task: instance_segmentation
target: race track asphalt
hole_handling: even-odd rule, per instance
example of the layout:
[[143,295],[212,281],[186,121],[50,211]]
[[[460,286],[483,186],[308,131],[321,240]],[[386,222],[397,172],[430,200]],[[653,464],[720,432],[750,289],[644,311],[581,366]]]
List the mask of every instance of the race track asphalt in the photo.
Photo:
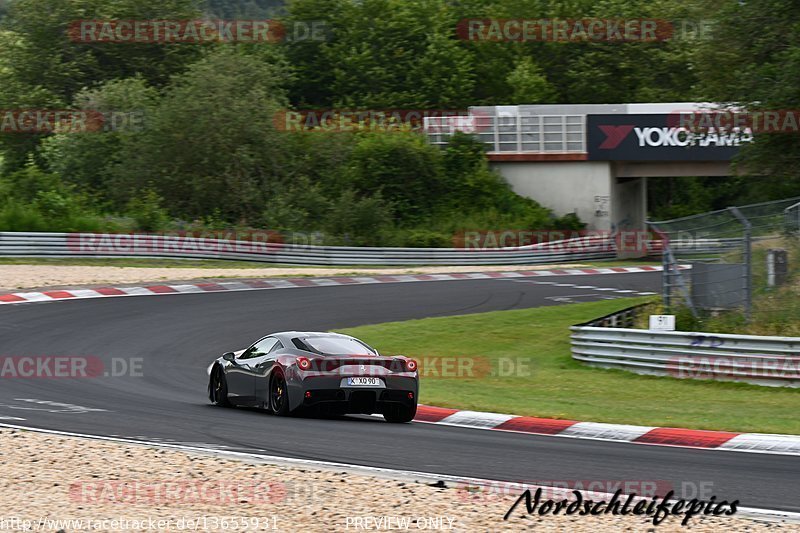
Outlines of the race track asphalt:
[[572,284],[642,291],[658,291],[660,273],[627,274],[539,277],[535,281],[551,281],[559,285],[494,279],[322,287],[65,301],[0,306],[0,352],[1,356],[89,355],[101,358],[109,369],[113,358],[142,358],[142,377],[79,379],[3,379],[0,383],[0,417],[15,417],[0,422],[88,434],[207,446],[228,450],[516,482],[571,480],[616,480],[655,481],[687,497],[716,495],[717,499],[740,500],[740,505],[800,512],[800,457],[651,446],[520,434],[415,423],[395,426],[376,418],[350,417],[341,419],[279,418],[254,410],[217,408],[208,404],[206,366],[222,352],[241,348],[260,335],[279,330],[322,330],[399,320],[561,304],[556,299],[573,296],[575,301],[585,301],[613,294],[566,286]]

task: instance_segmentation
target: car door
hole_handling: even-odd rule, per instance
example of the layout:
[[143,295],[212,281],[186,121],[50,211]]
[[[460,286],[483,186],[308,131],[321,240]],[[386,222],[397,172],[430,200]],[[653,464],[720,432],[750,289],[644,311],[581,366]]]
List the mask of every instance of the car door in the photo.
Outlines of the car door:
[[276,342],[265,355],[259,357],[257,361],[253,361],[255,380],[255,397],[265,402],[268,398],[269,376],[272,369],[280,352],[284,347],[281,341],[276,339]]
[[227,369],[226,376],[228,383],[228,394],[232,401],[241,404],[251,404],[256,403],[255,388],[255,374],[257,370],[257,366],[264,356],[268,354],[277,341],[274,337],[267,337],[258,341],[240,355]]

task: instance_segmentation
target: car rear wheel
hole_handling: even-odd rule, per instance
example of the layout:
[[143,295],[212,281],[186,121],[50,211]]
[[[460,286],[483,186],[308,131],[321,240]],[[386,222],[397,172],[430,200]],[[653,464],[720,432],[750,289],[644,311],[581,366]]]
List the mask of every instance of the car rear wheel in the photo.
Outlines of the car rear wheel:
[[279,416],[289,416],[289,403],[288,392],[285,378],[282,372],[279,370],[276,371],[271,380],[270,391],[270,408],[273,413]]
[[218,368],[212,372],[211,385],[210,383],[211,391],[211,395],[212,403],[219,406],[226,407],[232,406],[228,399],[228,393],[227,382],[223,372]]
[[413,420],[416,413],[417,408],[416,404],[412,406],[400,405],[395,405],[388,408],[383,415],[385,420],[390,423],[407,423]]

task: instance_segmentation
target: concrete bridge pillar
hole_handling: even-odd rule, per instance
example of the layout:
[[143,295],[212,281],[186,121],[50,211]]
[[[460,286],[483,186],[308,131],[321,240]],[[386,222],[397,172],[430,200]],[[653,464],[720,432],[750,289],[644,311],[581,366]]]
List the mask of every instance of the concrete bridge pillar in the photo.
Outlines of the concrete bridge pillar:
[[492,167],[502,175],[516,193],[533,199],[554,211],[557,216],[574,213],[587,224],[587,229],[609,231],[620,229],[631,230],[645,229],[646,209],[646,181],[642,178],[616,178],[613,163],[606,161],[546,161],[536,162],[510,161],[492,163]]

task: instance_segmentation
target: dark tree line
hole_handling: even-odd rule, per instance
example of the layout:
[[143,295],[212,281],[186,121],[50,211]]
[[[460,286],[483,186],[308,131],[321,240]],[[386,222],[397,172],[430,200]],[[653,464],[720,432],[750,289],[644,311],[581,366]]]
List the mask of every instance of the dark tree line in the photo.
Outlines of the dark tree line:
[[[461,135],[445,149],[434,148],[415,132],[289,133],[275,129],[274,113],[288,108],[417,109],[463,109],[473,105],[687,101],[717,101],[770,109],[796,109],[800,96],[799,6],[789,2],[690,1],[596,0],[290,0],[284,6],[278,1],[166,0],[155,4],[131,0],[0,1],[0,104],[0,108],[135,110],[145,118],[143,129],[80,134],[0,134],[0,229],[146,228],[240,226],[323,232],[339,243],[447,245],[452,234],[462,229],[572,227],[580,224],[571,218],[558,219],[533,201],[515,196],[498,176],[489,170],[480,146],[472,139]],[[214,44],[192,45],[75,43],[65,33],[70,22],[79,19],[192,19],[204,17],[229,18],[279,17],[289,29],[313,22],[324,25],[324,40],[293,38],[279,44]],[[744,150],[739,164],[745,174],[767,174],[760,178],[653,180],[651,208],[662,217],[737,203],[800,194],[800,182],[794,174],[800,148],[797,135],[770,134]],[[688,23],[711,21],[712,32],[682,33],[658,42],[496,42],[459,40],[455,30],[460,20],[470,18],[585,18],[657,18]]]

